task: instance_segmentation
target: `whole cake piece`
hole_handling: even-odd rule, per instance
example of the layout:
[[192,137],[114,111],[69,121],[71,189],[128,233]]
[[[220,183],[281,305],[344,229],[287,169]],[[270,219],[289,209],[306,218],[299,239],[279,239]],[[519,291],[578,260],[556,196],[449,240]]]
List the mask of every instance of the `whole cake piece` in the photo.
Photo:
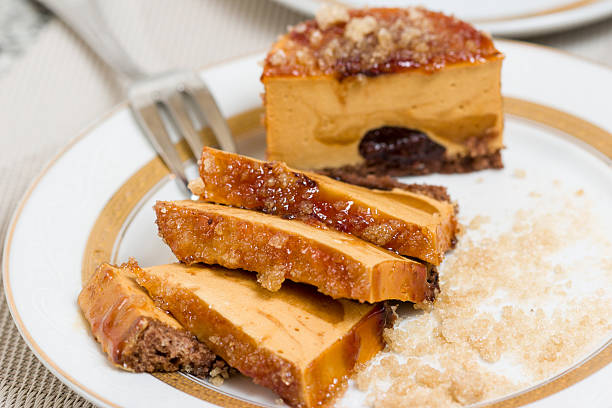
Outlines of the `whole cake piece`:
[[426,195],[395,189],[388,191],[366,188],[345,183],[319,174],[294,170],[279,162],[267,162],[206,147],[203,151],[200,163],[200,179],[189,183],[193,193],[206,201],[250,209],[288,218],[295,218],[314,225],[332,228],[344,233],[348,233],[383,248],[436,265],[440,264],[445,254],[454,244],[456,229],[455,207],[450,202],[438,200]]
[[226,365],[206,346],[197,340],[194,335],[185,330],[175,319],[157,307],[151,298],[135,281],[134,271],[140,269],[134,260],[119,267],[108,264],[102,264],[82,290],[78,298],[78,303],[91,328],[93,334],[112,363],[125,370],[137,372],[154,372],[158,371],[169,372],[181,370],[200,376],[205,376],[213,366]]
[[347,234],[343,234],[332,229],[314,227],[305,223],[249,210],[208,203],[187,200],[170,202],[158,201],[155,206],[159,233],[180,261],[189,264],[197,263],[218,264],[228,268],[257,272],[258,282],[268,290],[277,291],[285,279],[311,284],[321,292],[335,298],[346,298],[370,302],[389,300],[420,302],[433,299],[437,288],[437,273],[433,267],[401,256]]
[[419,8],[377,8],[350,10],[337,7],[327,7],[320,10],[315,19],[298,24],[276,42],[266,57],[261,79],[265,87],[264,101],[268,159],[283,161],[294,168],[365,174],[409,175],[436,172],[451,173],[503,167],[501,159],[503,120],[500,78],[503,56],[495,47],[490,37],[457,18]]
[[230,365],[259,384],[272,389],[289,405],[303,408],[318,407],[334,398],[344,386],[349,375],[384,348],[382,330],[390,323],[387,308],[382,304],[363,304],[346,300],[335,300],[319,293],[312,287],[288,282],[277,292],[272,293],[257,284],[254,275],[244,271],[196,265],[172,264],[136,270],[137,280],[173,316]]

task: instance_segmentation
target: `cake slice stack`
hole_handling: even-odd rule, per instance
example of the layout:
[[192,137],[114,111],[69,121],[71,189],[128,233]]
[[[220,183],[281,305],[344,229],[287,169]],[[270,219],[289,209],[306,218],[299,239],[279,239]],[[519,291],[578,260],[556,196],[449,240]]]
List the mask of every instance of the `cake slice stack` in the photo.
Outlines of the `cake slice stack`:
[[205,376],[213,366],[227,364],[272,390],[294,407],[311,407],[330,402],[357,368],[384,348],[383,329],[391,324],[391,314],[385,300],[420,302],[433,299],[437,286],[436,266],[454,242],[455,208],[450,202],[432,197],[428,188],[379,190],[355,186],[313,173],[299,172],[280,163],[266,162],[207,148],[203,150],[199,179],[191,185],[202,200],[160,201],[154,206],[159,233],[181,263],[141,268],[133,261],[119,268],[104,263],[79,295],[79,303],[97,338],[113,363],[132,371],[186,371]]
[[387,191],[356,186],[313,173],[297,171],[277,162],[266,162],[205,147],[200,162],[200,179],[189,184],[201,201],[158,202],[155,206],[159,233],[180,261],[190,264],[200,262],[256,272],[262,285],[271,290],[277,290],[285,279],[311,284],[320,291],[335,298],[346,298],[369,302],[392,300],[419,302],[432,299],[437,285],[436,267],[442,260],[446,251],[454,245],[456,227],[455,206],[448,201],[436,199],[428,195],[395,188]]
[[319,174],[292,169],[279,162],[266,162],[210,148],[204,148],[200,163],[200,179],[190,183],[192,191],[206,201],[254,210],[330,228],[353,235],[363,240],[406,256],[412,257],[437,265],[442,261],[445,252],[453,246],[456,228],[455,209],[450,202],[438,200],[427,195],[396,189],[389,191],[370,189],[341,182]]
[[261,285],[272,291],[278,290],[285,279],[306,283],[317,287],[319,291],[334,298],[348,298],[360,301],[375,302],[393,299],[416,302],[433,299],[435,288],[435,270],[431,266],[403,257],[350,235],[326,228],[320,228],[306,223],[248,210],[195,201],[176,201],[172,202],[157,202],[155,208],[159,233],[180,261],[188,264],[199,263],[214,264],[256,272]]

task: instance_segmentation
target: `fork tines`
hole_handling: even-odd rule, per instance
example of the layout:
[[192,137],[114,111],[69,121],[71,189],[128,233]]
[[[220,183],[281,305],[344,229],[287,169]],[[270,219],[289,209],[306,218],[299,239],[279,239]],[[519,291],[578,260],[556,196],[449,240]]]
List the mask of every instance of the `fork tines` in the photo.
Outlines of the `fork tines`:
[[[187,187],[188,180],[183,163],[175,147],[175,143],[181,138],[185,139],[195,159],[199,159],[203,146],[207,145],[231,152],[236,151],[232,134],[213,97],[205,83],[196,74],[189,72],[172,72],[141,81],[131,86],[129,93],[130,107],[139,125],[171,172],[175,175],[180,186],[189,194]],[[203,131],[206,124],[210,127],[214,136],[212,140],[203,140]]]

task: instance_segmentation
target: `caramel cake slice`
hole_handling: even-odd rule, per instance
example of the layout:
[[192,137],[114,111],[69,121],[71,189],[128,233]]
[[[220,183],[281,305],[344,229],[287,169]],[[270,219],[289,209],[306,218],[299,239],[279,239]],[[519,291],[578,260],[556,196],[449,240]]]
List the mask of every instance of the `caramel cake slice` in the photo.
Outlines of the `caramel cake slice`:
[[151,372],[160,371],[169,372],[181,370],[200,376],[205,376],[213,366],[225,365],[214,353],[187,331],[174,319],[156,306],[151,298],[136,284],[134,271],[140,269],[135,261],[131,261],[119,268],[105,263],[100,266],[78,296],[78,303],[85,317],[90,324],[93,335],[100,344],[111,362],[122,369],[137,372]]
[[285,279],[311,284],[321,292],[335,298],[345,298],[356,299],[362,302],[375,302],[392,299],[416,302],[434,299],[437,280],[436,271],[431,267],[400,256],[352,236],[329,229],[317,228],[296,220],[290,220],[254,211],[195,201],[176,201],[172,202],[157,202],[155,208],[159,233],[180,261],[189,264],[197,263],[216,264],[233,269],[237,268],[257,272],[259,284],[272,291],[278,290]]
[[332,398],[343,388],[347,377],[361,364],[366,362],[384,347],[382,332],[387,323],[388,313],[382,304],[369,305],[347,300],[335,300],[318,292],[309,286],[286,282],[280,290],[273,293],[260,286],[252,273],[215,267],[174,264],[141,269],[136,271],[138,283],[183,325],[229,364],[257,383],[273,390],[288,404],[295,407],[315,407]]
[[201,180],[190,183],[193,193],[207,201],[260,211],[289,218],[296,218],[306,222],[325,225],[344,233],[349,233],[369,242],[407,256],[437,265],[442,261],[444,254],[454,243],[456,226],[455,209],[451,203],[437,200],[425,195],[396,189],[388,191],[365,188],[338,181],[316,173],[296,171],[279,162],[266,162],[210,148],[203,148],[200,166]]
[[419,8],[375,8],[352,10],[333,7],[321,9],[315,19],[295,25],[273,45],[266,58],[261,79],[265,88],[264,104],[268,159],[282,161],[298,169],[329,169],[344,168],[353,173],[398,175],[465,172],[487,168],[501,168],[503,117],[500,78],[503,56],[495,47],[490,37],[457,18]]

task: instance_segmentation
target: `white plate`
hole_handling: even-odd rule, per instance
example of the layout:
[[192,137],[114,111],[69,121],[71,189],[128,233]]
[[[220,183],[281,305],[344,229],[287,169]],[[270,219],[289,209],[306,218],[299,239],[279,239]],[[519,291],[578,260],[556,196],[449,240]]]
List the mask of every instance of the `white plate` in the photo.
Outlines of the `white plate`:
[[517,37],[525,37],[565,30],[602,20],[612,14],[612,0],[525,0],[503,1],[477,0],[430,0],[426,2],[418,0],[275,0],[297,10],[312,16],[324,3],[341,3],[351,7],[385,7],[400,7],[412,5],[422,5],[430,9],[456,15],[460,18],[473,23],[481,29],[491,33],[496,36]]
[[[151,207],[154,200],[180,198],[179,192],[164,174],[163,167],[138,129],[125,105],[120,105],[72,142],[35,180],[16,211],[8,233],[4,250],[3,277],[6,296],[13,318],[26,341],[38,357],[54,374],[80,394],[102,406],[190,407],[211,405],[150,375],[126,373],[111,366],[90,334],[76,304],[76,299],[81,287],[81,267],[102,260],[123,261],[133,255],[145,266],[174,259],[157,237]],[[505,170],[483,172],[457,176],[429,176],[426,180],[449,186],[451,194],[460,200],[462,218],[498,205],[508,207],[508,189],[518,186],[511,172],[517,167],[549,179],[552,171],[569,186],[583,189],[605,207],[612,208],[612,171],[609,158],[568,134],[589,139],[611,154],[612,117],[608,103],[612,90],[612,71],[552,50],[513,42],[499,41],[498,46],[507,56],[503,71],[503,91],[507,98]],[[594,407],[602,407],[612,401],[612,365],[595,370],[611,360],[612,346],[608,345],[607,350],[577,369],[530,396],[554,394],[534,403],[537,407],[576,406],[579,401]],[[202,75],[219,102],[224,115],[231,116],[260,106],[260,54],[202,70]],[[192,392],[209,401],[227,406],[233,394],[238,399],[274,405],[275,395],[243,378],[237,378],[218,389],[195,385],[181,376]],[[243,137],[238,145],[243,152],[262,154],[261,133]],[[476,178],[491,180],[482,192],[489,197],[483,210],[482,200],[472,199]],[[257,113],[234,119],[234,123],[243,124],[257,120]],[[513,406],[529,400],[523,397],[506,406]]]

